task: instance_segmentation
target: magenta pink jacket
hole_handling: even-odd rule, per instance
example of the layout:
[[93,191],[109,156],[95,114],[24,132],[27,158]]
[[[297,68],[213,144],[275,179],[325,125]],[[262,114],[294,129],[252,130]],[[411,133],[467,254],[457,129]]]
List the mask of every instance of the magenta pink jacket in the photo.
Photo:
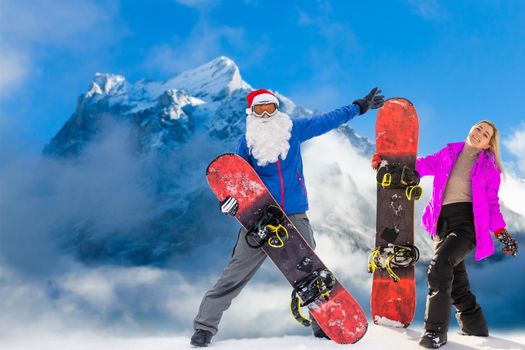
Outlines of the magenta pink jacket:
[[[495,251],[491,233],[500,228],[505,228],[506,224],[500,211],[498,192],[501,180],[499,170],[496,165],[494,153],[488,151],[481,151],[471,171],[472,181],[472,197],[476,238],[476,248],[475,257],[478,261],[491,255]],[[433,191],[430,201],[425,209],[422,219],[422,227],[434,237],[436,235],[438,219],[441,211],[445,189],[448,179],[456,160],[463,149],[464,142],[450,143],[441,150],[434,154],[426,157],[418,158],[416,162],[416,168],[421,177],[426,176],[434,176]]]

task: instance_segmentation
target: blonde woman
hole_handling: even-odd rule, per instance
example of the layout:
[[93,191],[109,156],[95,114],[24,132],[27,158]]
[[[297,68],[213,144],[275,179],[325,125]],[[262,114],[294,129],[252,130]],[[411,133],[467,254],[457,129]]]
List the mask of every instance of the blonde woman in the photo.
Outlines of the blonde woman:
[[486,258],[494,252],[494,246],[490,232],[504,245],[503,253],[517,255],[517,243],[505,229],[506,225],[500,210],[498,193],[502,168],[499,156],[499,143],[498,130],[492,122],[484,120],[473,126],[464,142],[447,144],[444,148],[435,154],[417,159],[416,169],[421,176],[434,176],[433,193],[422,219],[422,226],[433,236],[435,252],[428,270],[428,279],[429,293],[427,299],[425,317],[425,330],[420,341],[420,345],[427,348],[439,348],[447,342],[447,335],[452,303],[456,309],[456,316],[463,335],[488,336],[488,327],[481,308],[471,290],[464,260],[474,249],[476,262]]

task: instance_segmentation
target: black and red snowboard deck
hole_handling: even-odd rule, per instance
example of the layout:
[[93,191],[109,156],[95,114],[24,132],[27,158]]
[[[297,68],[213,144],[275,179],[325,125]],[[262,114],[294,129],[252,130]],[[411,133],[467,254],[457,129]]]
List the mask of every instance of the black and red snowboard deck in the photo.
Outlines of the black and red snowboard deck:
[[[256,224],[260,212],[269,205],[278,206],[275,200],[252,167],[240,156],[233,154],[223,154],[210,163],[207,170],[207,180],[212,190],[221,202],[228,197],[234,197],[240,205],[235,217],[248,230]],[[333,341],[340,344],[348,344],[355,343],[365,335],[368,326],[366,316],[358,303],[346,290],[336,278],[336,282],[330,294],[330,298],[326,300],[319,298],[307,306],[310,312],[320,326]],[[282,222],[288,231],[289,236],[282,248],[272,248],[266,244],[261,248],[275,264],[292,286],[310,275],[310,272],[299,270],[297,265],[306,257],[312,261],[311,270],[326,269],[324,264],[300,234],[285,214]]]
[[[418,139],[418,120],[416,111],[413,105],[409,100],[402,98],[393,98],[387,100],[378,113],[376,124],[376,153],[389,163],[399,163],[408,167],[414,169],[417,155]],[[371,302],[372,321],[376,324],[398,327],[407,327],[412,321],[414,316],[416,299],[415,276],[415,266],[392,269],[401,279],[395,283],[384,269],[375,269],[373,280]],[[382,237],[384,230],[394,230],[399,233],[392,244],[401,245],[414,245],[414,200],[408,200],[404,189],[383,188],[379,183],[377,189],[376,246],[383,247],[389,244]]]

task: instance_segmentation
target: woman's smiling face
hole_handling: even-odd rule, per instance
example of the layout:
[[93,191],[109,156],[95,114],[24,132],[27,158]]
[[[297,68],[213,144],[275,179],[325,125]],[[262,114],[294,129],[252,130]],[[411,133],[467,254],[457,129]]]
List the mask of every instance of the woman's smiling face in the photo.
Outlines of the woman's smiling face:
[[488,149],[491,139],[494,134],[494,129],[488,124],[483,122],[472,127],[468,135],[467,140],[467,144],[472,147],[480,149]]

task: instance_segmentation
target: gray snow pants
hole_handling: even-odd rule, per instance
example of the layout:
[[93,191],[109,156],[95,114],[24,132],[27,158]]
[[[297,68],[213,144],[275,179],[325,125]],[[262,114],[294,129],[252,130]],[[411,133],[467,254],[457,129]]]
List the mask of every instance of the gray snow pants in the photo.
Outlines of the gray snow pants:
[[443,206],[438,223],[438,233],[434,241],[435,253],[428,270],[428,280],[429,292],[427,299],[425,317],[425,330],[430,331],[447,332],[450,320],[452,303],[456,309],[456,318],[462,331],[471,335],[488,335],[487,323],[481,308],[471,290],[464,260],[474,248],[476,243],[472,203],[454,203]]
[[[220,320],[224,311],[228,309],[232,301],[241,291],[260,267],[267,256],[261,249],[254,249],[249,247],[245,240],[246,230],[242,227],[239,232],[237,242],[233,250],[232,256],[229,263],[214,286],[205,294],[201,303],[193,324],[195,330],[199,329],[208,330],[214,335],[217,333]],[[292,222],[308,243],[315,249],[315,242],[312,229],[306,214],[304,213],[297,213],[288,216]],[[315,331],[318,330],[319,326],[313,321],[311,330]]]

